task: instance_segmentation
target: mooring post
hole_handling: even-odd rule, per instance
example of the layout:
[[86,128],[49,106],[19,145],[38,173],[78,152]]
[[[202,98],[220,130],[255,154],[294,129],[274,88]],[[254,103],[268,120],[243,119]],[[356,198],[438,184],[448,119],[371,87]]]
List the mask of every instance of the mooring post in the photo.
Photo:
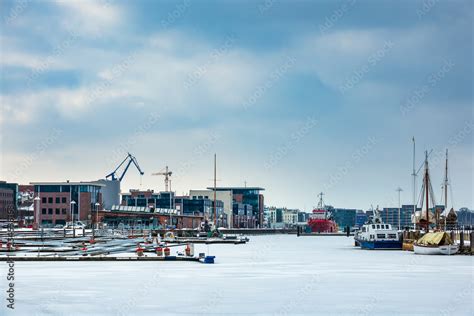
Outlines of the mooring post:
[[63,235],[65,239],[66,237],[66,230],[64,227],[63,231]]
[[462,253],[464,246],[464,231],[463,231],[461,232],[460,233],[460,248],[459,248]]
[[470,247],[471,255],[474,251],[474,232],[471,231],[470,236]]
[[450,234],[450,236],[453,242],[455,242],[455,232],[452,230]]
[[83,227],[83,236],[86,236],[85,231],[85,227]]

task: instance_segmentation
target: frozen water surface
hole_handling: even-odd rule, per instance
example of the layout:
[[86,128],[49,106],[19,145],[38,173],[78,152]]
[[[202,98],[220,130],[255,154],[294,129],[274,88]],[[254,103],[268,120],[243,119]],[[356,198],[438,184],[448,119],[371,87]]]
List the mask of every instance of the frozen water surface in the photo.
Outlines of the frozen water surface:
[[[297,237],[293,235],[251,236],[251,241],[246,245],[209,245],[210,254],[217,256],[215,265],[209,265],[187,262],[19,262],[15,264],[15,312],[6,310],[5,291],[0,315],[197,315],[442,315],[473,315],[473,259],[469,256],[417,256],[410,252],[394,251],[365,251],[353,247],[353,239],[344,237]],[[3,290],[6,286],[7,265],[2,262],[1,267]],[[196,252],[207,252],[207,245],[196,245]]]

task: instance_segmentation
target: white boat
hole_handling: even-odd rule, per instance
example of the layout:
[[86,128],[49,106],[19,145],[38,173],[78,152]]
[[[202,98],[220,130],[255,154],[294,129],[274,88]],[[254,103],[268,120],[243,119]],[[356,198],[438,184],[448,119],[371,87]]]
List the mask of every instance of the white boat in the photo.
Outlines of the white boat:
[[449,235],[445,232],[429,232],[422,237],[414,243],[414,250],[415,254],[428,255],[452,255],[456,254],[459,250],[459,246],[452,241]]
[[451,255],[455,254],[459,251],[459,247],[456,243],[452,245],[437,246],[433,247],[425,246],[414,245],[414,251],[416,254],[429,255]]
[[397,250],[402,250],[402,242],[399,234],[397,230],[393,229],[392,225],[383,223],[378,210],[378,209],[374,211],[374,216],[369,219],[366,224],[363,225],[360,230],[355,233],[354,238],[356,246],[360,246],[362,249],[379,250],[388,250],[392,249]]

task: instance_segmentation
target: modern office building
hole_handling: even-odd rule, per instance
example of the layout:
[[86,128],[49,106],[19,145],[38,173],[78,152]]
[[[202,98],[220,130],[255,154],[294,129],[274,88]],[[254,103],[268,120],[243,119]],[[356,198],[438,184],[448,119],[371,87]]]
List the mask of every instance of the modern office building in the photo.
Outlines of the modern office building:
[[17,199],[18,185],[15,183],[8,183],[4,181],[0,181],[0,220],[2,221],[15,220],[16,222],[18,216],[17,211]]
[[[148,190],[144,191],[136,190],[130,190],[129,193],[122,194],[122,206],[143,207],[147,207],[152,213],[156,209],[176,209],[179,214],[189,216],[198,216],[214,222],[214,201],[210,199],[208,195],[196,195],[192,197],[186,196],[175,196],[174,192],[154,192],[154,190]],[[226,215],[223,211],[224,207],[224,203],[220,200],[216,200],[216,206],[218,225],[220,227],[227,227],[228,219]],[[177,221],[173,225],[179,226]]]
[[355,226],[358,228],[362,227],[367,221],[368,217],[365,211],[360,210],[356,212],[356,221]]
[[[233,205],[233,200],[232,191],[216,191],[216,198],[218,211],[221,207],[222,202],[222,213],[218,212],[220,216],[225,219],[225,226],[223,227],[231,228],[232,223]],[[214,197],[214,190],[190,190],[189,197],[193,200],[201,200],[199,199],[209,200],[213,201]],[[195,202],[187,202],[190,204],[197,203]]]
[[[97,210],[101,208],[102,200],[101,189],[103,185],[92,182],[68,182],[35,182],[30,184],[34,186],[34,196],[40,198],[35,201],[35,221],[43,225],[49,225],[64,224],[69,221],[81,221],[85,223],[92,223],[92,216]],[[95,206],[98,202],[99,206]]]
[[330,209],[333,219],[337,224],[339,228],[339,230],[343,231],[346,227],[353,228],[356,224],[356,214],[358,210],[354,209],[334,208]]
[[[383,221],[397,228],[399,227],[398,217],[399,207],[385,207],[380,211],[380,215]],[[402,229],[409,228],[413,227],[412,219],[413,209],[414,209],[413,205],[402,205],[400,209],[400,228]],[[422,210],[419,208],[417,208],[417,211]]]
[[[240,227],[244,225],[248,227],[262,227],[264,220],[264,195],[259,193],[265,189],[258,187],[217,187],[216,190],[218,192],[223,192],[228,191],[232,196],[232,200],[233,204],[236,203],[251,205],[252,209],[250,214],[245,215],[245,219],[250,222],[242,224],[242,219],[239,213],[234,213],[242,209],[239,205],[235,209],[233,205],[233,220],[232,227]],[[213,190],[215,189],[209,186],[208,190]]]

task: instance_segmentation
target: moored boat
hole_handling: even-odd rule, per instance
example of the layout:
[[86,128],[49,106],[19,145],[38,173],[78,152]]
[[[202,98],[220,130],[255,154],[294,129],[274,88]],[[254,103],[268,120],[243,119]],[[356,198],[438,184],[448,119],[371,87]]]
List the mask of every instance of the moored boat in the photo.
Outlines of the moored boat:
[[360,230],[356,232],[354,238],[356,246],[360,246],[362,249],[377,250],[402,250],[402,242],[397,230],[393,229],[392,225],[383,223],[380,217],[378,210],[376,210],[373,217],[369,218],[366,224],[363,225]]
[[323,194],[322,192],[318,195],[320,196],[320,200],[317,207],[312,212],[308,220],[308,225],[313,233],[338,233],[338,227],[336,223],[332,218],[332,215],[327,206],[324,205],[322,198]]
[[452,241],[449,235],[445,232],[429,232],[422,237],[414,243],[414,250],[415,254],[430,255],[451,255],[456,254],[459,250],[459,246]]

